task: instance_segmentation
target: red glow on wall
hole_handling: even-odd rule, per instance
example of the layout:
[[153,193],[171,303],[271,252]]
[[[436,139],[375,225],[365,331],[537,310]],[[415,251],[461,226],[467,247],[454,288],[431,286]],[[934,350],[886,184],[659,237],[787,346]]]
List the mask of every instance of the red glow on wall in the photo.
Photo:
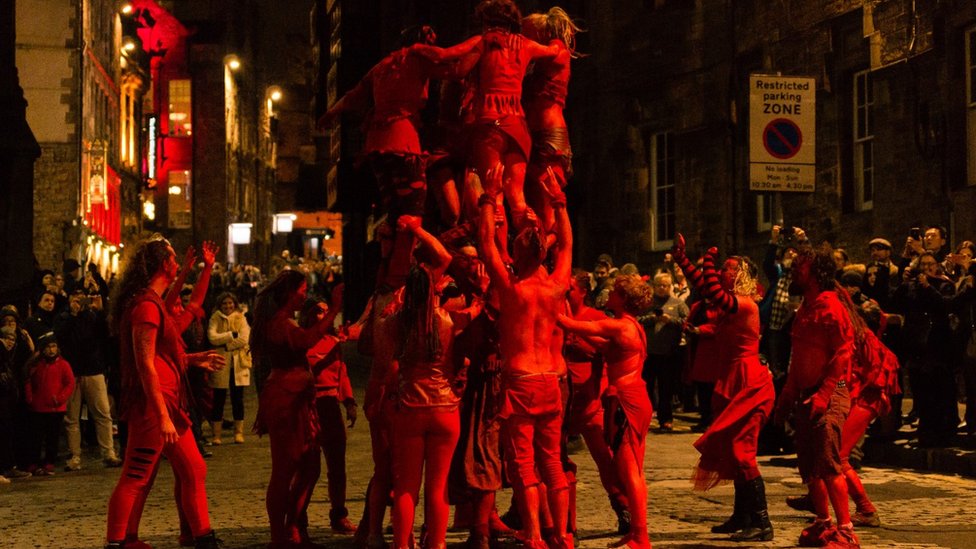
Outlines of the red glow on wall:
[[107,166],[106,190],[103,203],[97,204],[91,204],[85,216],[89,229],[111,244],[118,245],[121,241],[121,201],[120,190],[121,180],[119,176],[111,167]]

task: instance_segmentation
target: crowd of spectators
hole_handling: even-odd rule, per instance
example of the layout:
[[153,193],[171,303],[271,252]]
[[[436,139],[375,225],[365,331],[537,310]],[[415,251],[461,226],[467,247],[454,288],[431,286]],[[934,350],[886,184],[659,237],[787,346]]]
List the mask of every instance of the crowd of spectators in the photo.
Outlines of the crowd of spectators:
[[[74,259],[67,259],[60,273],[49,270],[37,270],[33,287],[21,304],[0,304],[0,434],[0,485],[22,477],[54,475],[61,464],[66,472],[81,470],[87,461],[98,459],[106,467],[120,467],[125,445],[125,425],[119,423],[114,412],[120,386],[118,369],[119,349],[117,337],[110,332],[107,317],[114,279],[105,279],[95,264],[84,266]],[[250,384],[250,354],[247,347],[249,311],[256,295],[267,279],[256,265],[215,265],[205,304],[205,316],[191,324],[182,337],[189,353],[213,348],[227,355],[229,367],[218,376],[199,375],[191,380],[195,405],[194,433],[205,457],[211,455],[206,446],[222,443],[221,430],[232,427],[234,443],[243,443],[243,389]],[[286,254],[272,265],[273,275],[282,269],[295,269],[306,274],[311,294],[328,295],[342,279],[341,259],[336,257],[308,260]],[[176,289],[185,299],[190,295],[197,268]],[[224,408],[229,396],[232,419],[224,421]],[[209,434],[202,428],[210,424]]]
[[[942,447],[959,444],[976,447],[976,405],[966,406],[964,417],[960,417],[960,402],[976,403],[976,289],[974,285],[976,243],[963,239],[952,249],[943,226],[910,228],[898,249],[885,237],[872,238],[861,247],[848,249],[834,245],[837,284],[848,292],[869,325],[899,358],[904,396],[911,399],[911,405],[895,400],[891,417],[882,418],[874,432],[891,434],[904,424],[912,426],[919,447]],[[705,307],[695,306],[700,299],[690,291],[682,274],[667,254],[664,261],[641,275],[654,291],[654,304],[639,317],[648,337],[648,357],[643,373],[657,418],[657,429],[663,433],[673,431],[673,407],[699,413],[700,420],[693,430],[701,432],[709,425],[711,380],[702,377],[700,364],[714,352],[700,336],[715,319],[709,318]],[[803,299],[792,286],[791,265],[800,246],[829,243],[821,240],[812,243],[803,228],[773,226],[762,262],[765,277],[761,290],[762,354],[780,391],[789,370],[792,320]],[[608,254],[601,254],[590,273],[591,287],[586,303],[603,310],[616,273],[638,273],[634,263],[616,267]],[[769,453],[792,452],[792,441],[782,429],[770,425],[762,432],[761,449]]]

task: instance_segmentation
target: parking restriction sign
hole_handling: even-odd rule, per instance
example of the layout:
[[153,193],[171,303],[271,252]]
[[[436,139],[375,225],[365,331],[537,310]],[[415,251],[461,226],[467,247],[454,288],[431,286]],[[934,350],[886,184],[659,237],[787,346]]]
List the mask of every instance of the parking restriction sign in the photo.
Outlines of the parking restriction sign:
[[814,78],[790,77],[753,74],[750,79],[750,189],[757,191],[778,191],[811,192],[815,190],[815,101],[816,87]]

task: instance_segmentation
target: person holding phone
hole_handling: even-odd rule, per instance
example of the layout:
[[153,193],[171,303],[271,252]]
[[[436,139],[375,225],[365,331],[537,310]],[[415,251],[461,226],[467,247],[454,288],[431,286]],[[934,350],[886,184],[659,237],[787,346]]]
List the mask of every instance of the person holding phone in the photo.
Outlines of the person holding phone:
[[[672,295],[673,279],[670,273],[663,271],[654,276],[652,287],[653,295],[651,305],[647,313],[637,318],[647,332],[648,346],[647,358],[644,363],[642,376],[647,386],[648,395],[654,403],[661,433],[674,431],[672,399],[678,390],[684,355],[680,346],[683,326],[690,310],[686,303]],[[658,398],[654,398],[656,384]]]

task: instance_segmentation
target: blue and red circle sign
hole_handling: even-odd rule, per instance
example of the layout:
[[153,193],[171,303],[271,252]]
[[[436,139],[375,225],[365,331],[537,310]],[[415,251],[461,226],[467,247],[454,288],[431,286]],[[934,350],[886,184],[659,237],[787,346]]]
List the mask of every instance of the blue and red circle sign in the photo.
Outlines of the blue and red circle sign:
[[802,132],[797,124],[791,120],[783,118],[773,120],[767,124],[763,131],[762,138],[765,149],[769,154],[776,158],[785,160],[793,157],[800,151],[803,140]]

